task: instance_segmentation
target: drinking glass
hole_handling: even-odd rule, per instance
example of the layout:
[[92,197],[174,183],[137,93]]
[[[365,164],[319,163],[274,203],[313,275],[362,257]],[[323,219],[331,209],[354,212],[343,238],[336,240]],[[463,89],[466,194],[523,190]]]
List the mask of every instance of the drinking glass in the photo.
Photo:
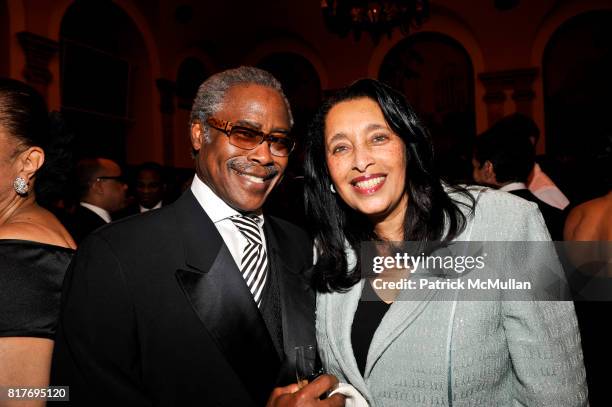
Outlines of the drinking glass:
[[295,346],[296,358],[296,371],[297,383],[300,388],[302,388],[315,379],[315,378],[324,373],[318,354],[317,349],[315,345]]

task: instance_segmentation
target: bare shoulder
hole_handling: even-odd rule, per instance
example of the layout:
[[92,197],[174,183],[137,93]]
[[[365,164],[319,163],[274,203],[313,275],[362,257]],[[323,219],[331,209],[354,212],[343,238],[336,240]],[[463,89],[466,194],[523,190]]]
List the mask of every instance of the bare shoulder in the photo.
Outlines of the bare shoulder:
[[612,233],[612,193],[608,193],[607,195],[591,200],[579,205],[570,211],[566,220],[564,231],[564,236],[566,240],[610,240]]
[[25,221],[14,221],[0,226],[0,239],[7,239],[26,240],[38,242],[49,243],[48,240],[54,240],[51,231],[47,228],[38,224]]
[[9,239],[33,241],[73,249],[77,247],[71,237],[58,220],[52,214],[45,210],[39,212],[35,212],[25,216],[21,216],[0,226],[0,239]]
[[589,212],[589,208],[593,207],[592,206],[592,201],[588,201],[581,204],[571,209],[568,214],[566,219],[566,223],[570,223],[577,222],[582,218],[584,214]]
[[575,211],[579,213],[595,211],[598,212],[605,209],[607,205],[606,195],[602,197],[596,198],[589,201],[583,203],[574,208],[571,212]]

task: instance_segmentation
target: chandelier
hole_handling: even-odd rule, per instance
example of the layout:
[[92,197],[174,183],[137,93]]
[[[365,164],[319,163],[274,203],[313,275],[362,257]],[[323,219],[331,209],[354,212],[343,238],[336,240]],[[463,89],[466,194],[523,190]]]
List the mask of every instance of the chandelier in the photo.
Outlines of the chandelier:
[[368,32],[372,37],[377,42],[381,35],[385,34],[390,38],[394,28],[398,27],[403,34],[407,34],[411,27],[419,27],[429,15],[429,0],[321,0],[321,8],[325,24],[329,30],[343,37],[347,35],[352,31],[356,39],[360,38],[362,32]]

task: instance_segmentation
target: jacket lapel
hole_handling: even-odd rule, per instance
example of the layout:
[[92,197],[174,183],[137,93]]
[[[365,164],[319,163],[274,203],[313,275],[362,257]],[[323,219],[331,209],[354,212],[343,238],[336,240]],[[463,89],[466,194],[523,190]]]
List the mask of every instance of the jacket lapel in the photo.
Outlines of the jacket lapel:
[[326,301],[325,306],[326,329],[328,337],[329,344],[336,359],[346,379],[365,397],[369,400],[373,400],[359,369],[354,354],[351,337],[351,332],[354,316],[357,309],[363,288],[364,281],[362,280],[348,291],[344,293],[339,293],[325,294]]
[[316,344],[314,324],[315,315],[314,310],[315,295],[310,286],[306,270],[290,266],[285,259],[289,259],[292,252],[296,250],[311,250],[311,247],[303,248],[290,247],[287,242],[279,238],[275,230],[274,220],[268,217],[264,225],[270,263],[270,267],[273,267],[278,279],[282,318],[283,344],[283,366],[279,375],[279,382],[283,384],[290,382],[295,382],[295,347],[300,345]]
[[228,249],[214,225],[197,202],[194,196],[189,191],[177,203],[177,221],[182,234],[186,267],[178,270],[176,274],[177,280],[194,311],[214,341],[219,349],[258,405],[265,404],[270,390],[274,385],[280,362],[260,313],[245,282]]
[[[365,379],[367,380],[375,364],[391,343],[407,329],[418,317],[436,295],[435,290],[428,290],[424,292],[420,290],[403,290],[385,314],[373,336],[368,353],[364,375]],[[413,296],[414,292],[419,298]]]
[[368,400],[372,400],[372,396],[367,388],[366,383],[373,367],[389,345],[416,319],[435,295],[433,291],[429,291],[421,300],[413,300],[401,294],[391,306],[381,321],[373,337],[369,350],[363,378],[360,372],[353,351],[351,335],[353,321],[362,293],[365,280],[362,280],[345,293],[335,293],[325,295],[326,301],[325,310],[327,334],[330,346],[339,365],[347,380]]

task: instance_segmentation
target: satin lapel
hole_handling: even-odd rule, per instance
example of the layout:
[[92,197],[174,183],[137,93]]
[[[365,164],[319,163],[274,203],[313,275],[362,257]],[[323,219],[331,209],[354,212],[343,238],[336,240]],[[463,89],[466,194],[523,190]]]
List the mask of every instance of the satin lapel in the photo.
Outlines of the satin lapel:
[[363,377],[362,377],[357,364],[352,346],[351,334],[353,319],[359,303],[364,284],[363,280],[344,293],[325,294],[326,302],[325,314],[326,322],[326,329],[329,343],[335,358],[348,382],[354,386],[360,393],[370,400],[372,399]]
[[296,250],[312,250],[312,248],[300,248],[290,247],[287,243],[280,240],[275,232],[275,226],[269,217],[264,224],[268,251],[270,259],[270,265],[278,277],[282,317],[283,341],[285,364],[282,374],[293,377],[295,373],[295,347],[301,345],[316,344],[316,339],[314,323],[315,296],[305,275],[306,270],[296,270],[289,266],[284,258]]
[[[177,219],[182,235],[185,254],[186,267],[176,271],[177,280],[199,319],[216,343],[219,350],[224,356],[253,398],[257,405],[264,405],[270,391],[274,386],[280,362],[262,317],[231,255],[214,226],[192,195],[196,207],[189,207],[189,201],[178,207]],[[200,214],[190,219],[189,214],[199,209]]]
[[185,264],[197,270],[205,272],[209,270],[216,258],[219,251],[224,244],[222,238],[213,223],[200,205],[191,191],[187,191],[174,203],[178,229],[184,250]]

